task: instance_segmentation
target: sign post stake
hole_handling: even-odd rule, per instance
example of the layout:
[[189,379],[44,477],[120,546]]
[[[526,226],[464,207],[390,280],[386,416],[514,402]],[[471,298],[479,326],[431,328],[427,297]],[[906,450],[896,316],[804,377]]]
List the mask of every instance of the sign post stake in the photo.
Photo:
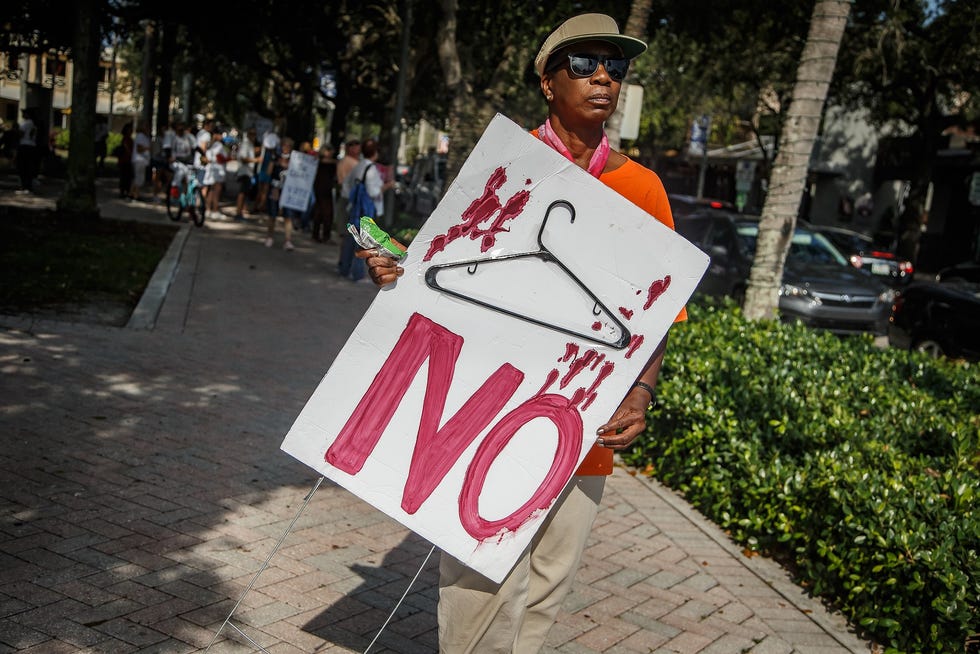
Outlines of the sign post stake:
[[222,624],[216,632],[205,650],[205,654],[207,654],[226,626],[230,627],[244,637],[251,644],[263,653],[268,651],[253,640],[238,627],[230,621],[244,599],[254,586],[260,576],[268,566],[274,556],[309,504],[313,496],[324,480],[324,476],[320,476],[304,499],[303,503],[292,520],[286,528],[270,553],[241,594],[238,600]]

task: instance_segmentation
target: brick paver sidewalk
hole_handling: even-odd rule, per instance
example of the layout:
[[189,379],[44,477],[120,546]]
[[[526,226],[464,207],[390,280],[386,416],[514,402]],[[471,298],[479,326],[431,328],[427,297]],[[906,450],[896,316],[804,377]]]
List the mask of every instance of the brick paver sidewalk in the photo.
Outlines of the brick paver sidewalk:
[[[330,270],[338,250],[299,236],[295,253],[262,246],[262,230],[256,225],[214,221],[189,234],[154,330],[144,330],[0,317],[0,652],[193,652],[205,647],[298,510],[316,478],[313,472],[278,450],[282,437],[376,292],[369,285],[339,280]],[[745,556],[681,500],[655,483],[618,470],[608,483],[604,504],[573,592],[549,638],[548,651],[568,653],[707,652],[867,652],[867,645],[846,631],[842,621],[802,594],[773,562]],[[325,482],[236,614],[235,623],[270,652],[362,652],[430,551],[430,545],[340,488]],[[372,652],[435,652],[436,554]],[[145,219],[166,220],[159,207],[106,202],[103,215],[139,214]],[[256,651],[226,628],[212,652]]]

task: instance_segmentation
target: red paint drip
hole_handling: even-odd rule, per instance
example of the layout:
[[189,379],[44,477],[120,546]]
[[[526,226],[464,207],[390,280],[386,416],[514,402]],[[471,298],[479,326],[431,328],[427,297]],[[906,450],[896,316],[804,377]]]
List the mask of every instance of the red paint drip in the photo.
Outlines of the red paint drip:
[[649,309],[652,305],[668,288],[671,282],[671,276],[668,274],[662,279],[654,281],[648,290],[647,298],[643,306],[644,311],[645,310]]
[[506,169],[501,165],[493,171],[487,181],[483,194],[471,203],[461,216],[465,231],[469,231],[473,226],[490,216],[500,208],[500,201],[497,192],[507,180]]
[[615,367],[615,364],[611,362],[606,362],[602,367],[595,380],[586,393],[587,398],[582,407],[583,411],[587,410],[594,400],[596,400],[598,388],[601,384],[613,371]]
[[[422,260],[429,261],[436,254],[442,251],[452,242],[465,236],[473,240],[481,240],[481,252],[485,252],[494,246],[497,234],[509,231],[505,224],[521,214],[530,197],[530,192],[526,190],[518,191],[502,205],[497,193],[507,180],[506,169],[502,166],[494,170],[487,181],[483,194],[474,200],[461,215],[461,224],[452,226],[445,235],[439,235],[432,239],[428,251]],[[480,225],[491,218],[494,214],[498,214],[489,227],[481,230]]]
[[597,354],[596,350],[588,350],[582,357],[574,360],[569,367],[569,371],[562,379],[560,383],[559,388],[563,389],[586,367]]
[[487,181],[483,194],[472,202],[462,215],[462,224],[450,228],[446,235],[437,236],[430,242],[430,246],[423,260],[428,261],[437,253],[444,250],[448,244],[474,230],[478,224],[500,209],[500,201],[496,192],[507,180],[505,168],[501,166],[494,170]]
[[642,344],[644,340],[644,335],[634,334],[631,338],[630,342],[627,348],[627,351],[625,355],[625,358],[629,359]]
[[628,320],[632,318],[634,311],[623,307],[619,307],[619,311],[623,317],[624,317]]
[[543,395],[558,378],[560,373],[557,369],[552,369],[548,374],[545,382],[543,385],[535,395]]
[[[481,245],[481,252],[485,252],[494,246],[497,233],[510,231],[506,226],[507,222],[520,215],[530,198],[530,192],[523,190],[518,192],[508,200],[489,228],[479,233],[483,237]],[[475,235],[470,237],[475,238]]]
[[557,361],[562,362],[567,362],[578,355],[579,348],[578,344],[574,343],[566,343],[566,350],[564,356]]
[[574,407],[581,403],[585,396],[585,389],[581,387],[574,391],[572,397],[569,401],[569,406]]
[[525,185],[530,185],[532,182],[533,181],[529,178],[526,178],[525,183]]
[[636,295],[640,295],[642,292],[642,290],[638,289],[635,293]]
[[602,327],[602,323],[598,321],[597,321],[592,324],[592,330],[595,331],[600,331]]
[[593,361],[590,369],[593,371],[597,368],[600,363],[605,360],[606,355],[604,353],[596,357]]

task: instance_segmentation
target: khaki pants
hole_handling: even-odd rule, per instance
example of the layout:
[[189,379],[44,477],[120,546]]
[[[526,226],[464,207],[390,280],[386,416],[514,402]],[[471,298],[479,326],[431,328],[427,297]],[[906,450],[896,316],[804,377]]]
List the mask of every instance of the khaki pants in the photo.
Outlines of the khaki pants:
[[500,586],[443,553],[440,564],[440,588],[438,608],[439,644],[441,654],[497,654],[534,654],[541,649],[565,597],[570,589],[600,503],[605,481],[603,476],[574,477],[526,551]]

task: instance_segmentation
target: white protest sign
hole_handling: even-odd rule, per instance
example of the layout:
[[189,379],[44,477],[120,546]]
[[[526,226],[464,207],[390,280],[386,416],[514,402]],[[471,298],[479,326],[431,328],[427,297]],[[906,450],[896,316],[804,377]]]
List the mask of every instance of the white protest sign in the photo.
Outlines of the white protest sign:
[[317,169],[318,161],[316,156],[304,154],[293,150],[290,154],[288,170],[285,178],[285,182],[281,191],[280,207],[304,211],[308,208]]
[[593,443],[596,429],[608,420],[695,288],[707,265],[707,257],[687,241],[499,114],[491,123],[439,206],[421,229],[403,261],[404,277],[380,292],[286,436],[282,449],[394,518],[472,568],[498,582],[506,576]]

